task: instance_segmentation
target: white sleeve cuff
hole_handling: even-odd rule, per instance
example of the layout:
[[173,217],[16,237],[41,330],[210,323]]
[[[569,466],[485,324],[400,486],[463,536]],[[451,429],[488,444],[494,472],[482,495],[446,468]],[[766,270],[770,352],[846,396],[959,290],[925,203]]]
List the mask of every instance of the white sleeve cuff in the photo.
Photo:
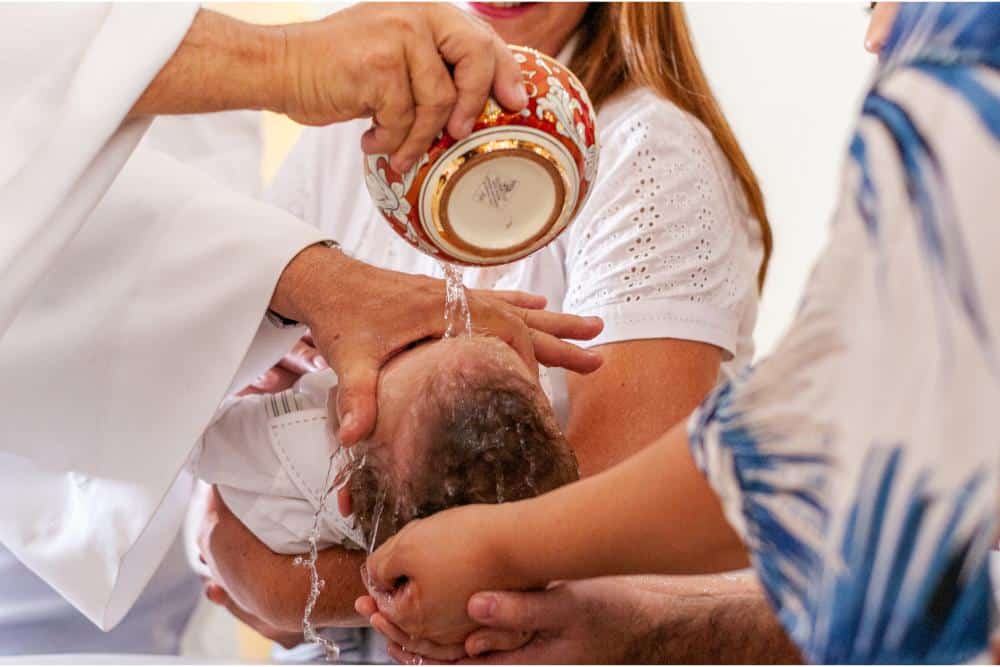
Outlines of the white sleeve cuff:
[[671,338],[709,343],[722,349],[725,353],[725,359],[729,360],[735,353],[738,329],[738,318],[734,313],[702,303],[669,299],[655,299],[614,304],[582,311],[580,315],[601,317],[604,321],[604,329],[598,337],[583,344],[589,347],[610,343],[633,340]]

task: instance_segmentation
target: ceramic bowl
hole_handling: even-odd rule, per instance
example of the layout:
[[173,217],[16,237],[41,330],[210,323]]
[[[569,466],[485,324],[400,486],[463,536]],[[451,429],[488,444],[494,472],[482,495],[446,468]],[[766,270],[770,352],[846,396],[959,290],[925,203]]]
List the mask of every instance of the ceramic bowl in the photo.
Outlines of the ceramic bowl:
[[393,229],[412,246],[440,260],[465,265],[497,265],[517,260],[547,245],[565,229],[585,203],[598,169],[598,150],[594,109],[581,83],[564,65],[528,47],[510,47],[519,63],[529,95],[527,107],[517,114],[505,111],[491,98],[468,136],[459,142],[443,132],[419,161],[403,175],[390,168],[387,155],[367,155],[364,164],[366,184],[371,197]]

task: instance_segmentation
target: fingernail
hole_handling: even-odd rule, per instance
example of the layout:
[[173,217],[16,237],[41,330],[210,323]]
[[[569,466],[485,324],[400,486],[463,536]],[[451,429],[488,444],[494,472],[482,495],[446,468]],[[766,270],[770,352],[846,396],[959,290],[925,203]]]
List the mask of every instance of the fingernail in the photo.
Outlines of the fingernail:
[[206,597],[212,602],[216,604],[221,604],[220,595],[221,591],[220,587],[214,585],[210,585],[206,587],[205,592]]
[[523,83],[518,85],[518,93],[517,97],[519,102],[522,106],[527,105],[529,97],[526,87]]
[[486,652],[489,650],[489,643],[485,640],[482,639],[472,642],[471,649],[471,655],[476,656]]
[[354,418],[352,412],[346,412],[341,418],[340,423],[340,427],[341,431],[345,430],[349,430],[353,425]]
[[410,158],[406,158],[397,160],[397,164],[395,169],[398,173],[403,174],[409,170],[412,166],[414,161]]
[[487,595],[476,595],[469,601],[469,614],[475,619],[481,621],[489,620],[496,608],[496,600],[493,596]]
[[471,118],[463,122],[462,127],[462,133],[464,137],[472,133],[476,120],[475,118]]
[[593,324],[599,325],[603,324],[602,318],[595,316],[589,316],[585,318],[588,323]]
[[318,355],[314,358],[313,362],[316,368],[320,370],[329,368],[329,364],[322,355]]

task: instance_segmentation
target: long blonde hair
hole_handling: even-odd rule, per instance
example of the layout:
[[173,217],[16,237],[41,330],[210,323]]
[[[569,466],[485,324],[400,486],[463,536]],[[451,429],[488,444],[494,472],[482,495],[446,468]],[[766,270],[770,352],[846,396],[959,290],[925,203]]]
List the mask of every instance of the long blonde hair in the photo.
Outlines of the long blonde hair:
[[678,3],[642,2],[590,3],[579,29],[579,44],[569,65],[581,80],[597,108],[629,84],[648,87],[698,119],[708,128],[737,176],[751,213],[759,223],[764,254],[758,275],[758,289],[763,285],[773,245],[772,234],[759,184],[755,175],[710,88],[693,46],[683,7]]

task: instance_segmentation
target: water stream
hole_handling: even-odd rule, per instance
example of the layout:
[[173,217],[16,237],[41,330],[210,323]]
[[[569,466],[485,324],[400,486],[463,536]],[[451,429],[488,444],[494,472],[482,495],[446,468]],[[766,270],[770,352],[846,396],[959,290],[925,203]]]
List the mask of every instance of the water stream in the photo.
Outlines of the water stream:
[[[329,496],[341,488],[349,479],[351,474],[364,464],[364,454],[361,446],[342,451],[347,453],[347,463],[333,476],[337,461],[343,462],[343,457],[331,456],[326,476],[325,489],[313,518],[313,524],[310,532],[308,557],[298,556],[293,561],[294,565],[307,567],[310,578],[310,588],[303,615],[302,625],[304,640],[322,646],[328,661],[337,661],[340,651],[336,643],[318,633],[312,622],[312,614],[326,582],[320,577],[317,568],[320,526]],[[441,262],[445,280],[445,319],[447,323],[444,339],[472,335],[471,315],[463,280],[464,269],[457,265]],[[373,551],[384,509],[385,499],[385,489],[380,489],[373,515],[373,524],[367,547],[369,555]],[[497,496],[502,499],[502,478],[497,479]],[[371,589],[369,575],[363,565],[362,574]]]
[[303,616],[302,625],[304,641],[321,645],[328,661],[338,660],[340,651],[336,643],[317,633],[312,623],[311,616],[319,596],[325,585],[325,581],[319,575],[316,565],[318,557],[318,549],[317,545],[320,533],[320,523],[322,515],[326,507],[326,502],[332,490],[332,479],[335,457],[331,456],[324,486],[325,490],[319,501],[319,506],[316,511],[309,537],[309,558],[303,559],[300,555],[292,563],[296,565],[303,565],[308,568],[310,577],[310,589],[307,599]]
[[[318,633],[312,622],[312,613],[320,595],[325,586],[325,580],[320,577],[317,568],[320,525],[330,495],[340,490],[354,472],[365,464],[365,445],[358,445],[351,449],[340,449],[337,454],[330,457],[324,485],[324,490],[313,518],[313,522],[308,540],[310,545],[308,558],[296,557],[293,561],[293,565],[307,567],[310,578],[310,588],[303,615],[302,625],[304,641],[321,645],[328,661],[337,661],[340,651],[336,643]],[[334,474],[338,462],[343,466]]]
[[463,335],[470,336],[472,332],[471,315],[463,280],[464,271],[462,267],[445,262],[440,262],[446,282],[445,318],[447,327],[443,338],[451,338]]

